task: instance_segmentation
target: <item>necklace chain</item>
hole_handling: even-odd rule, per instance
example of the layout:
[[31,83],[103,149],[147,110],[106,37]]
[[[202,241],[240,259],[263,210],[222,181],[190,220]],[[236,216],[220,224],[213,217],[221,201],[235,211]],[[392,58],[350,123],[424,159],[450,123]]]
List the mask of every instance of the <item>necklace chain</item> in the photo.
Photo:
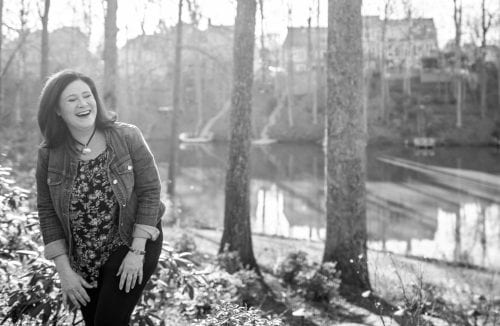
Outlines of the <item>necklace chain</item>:
[[92,152],[92,151],[88,146],[93,138],[95,134],[96,130],[96,128],[95,126],[91,135],[86,144],[83,143],[79,141],[73,137],[73,138],[77,143],[83,147],[81,150],[81,154],[88,154]]

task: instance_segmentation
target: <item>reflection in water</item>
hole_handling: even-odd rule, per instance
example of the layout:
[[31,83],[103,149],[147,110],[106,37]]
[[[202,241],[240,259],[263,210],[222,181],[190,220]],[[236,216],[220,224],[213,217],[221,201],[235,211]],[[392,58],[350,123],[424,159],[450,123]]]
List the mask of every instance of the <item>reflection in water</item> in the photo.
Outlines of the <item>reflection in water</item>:
[[[367,154],[367,223],[370,248],[389,251],[401,254],[428,257],[500,269],[500,168],[499,155],[486,149],[437,149],[433,155],[417,155],[407,148],[369,148]],[[321,147],[312,145],[273,144],[269,146],[251,148],[251,220],[253,232],[316,241],[324,240],[326,232],[324,201],[323,154]],[[204,144],[184,147],[179,156],[179,175],[177,181],[177,189],[182,209],[182,223],[203,227],[222,228],[224,210],[224,180],[226,167],[227,149],[225,145]],[[155,153],[165,180],[165,170],[161,162],[168,162],[168,157],[161,144],[152,143],[152,148]]]

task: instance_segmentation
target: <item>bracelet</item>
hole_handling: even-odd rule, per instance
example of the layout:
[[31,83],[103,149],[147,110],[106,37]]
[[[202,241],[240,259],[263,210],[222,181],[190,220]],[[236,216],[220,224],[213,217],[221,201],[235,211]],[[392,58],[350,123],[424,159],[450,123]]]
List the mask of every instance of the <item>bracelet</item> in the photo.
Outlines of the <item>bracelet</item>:
[[137,255],[145,255],[146,253],[146,251],[145,250],[141,250],[133,248],[131,246],[127,247],[129,248],[129,251]]

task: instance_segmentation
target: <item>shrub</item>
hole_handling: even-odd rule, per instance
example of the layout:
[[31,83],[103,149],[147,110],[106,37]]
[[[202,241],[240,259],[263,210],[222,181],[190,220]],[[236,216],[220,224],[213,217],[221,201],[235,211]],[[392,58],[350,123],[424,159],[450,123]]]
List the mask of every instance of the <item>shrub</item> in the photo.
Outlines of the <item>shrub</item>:
[[288,254],[286,258],[281,262],[278,265],[275,269],[275,275],[282,280],[284,284],[291,285],[296,285],[296,277],[298,273],[310,267],[307,261],[307,253],[300,251],[296,251]]
[[237,291],[239,298],[240,303],[249,306],[255,306],[259,305],[262,301],[266,294],[266,290],[263,286],[262,280],[258,274],[254,270],[242,269],[235,273],[234,276],[240,281],[236,285]]
[[244,326],[248,325],[269,326],[281,326],[285,324],[278,318],[266,317],[263,316],[263,312],[258,309],[254,308],[247,309],[239,305],[227,302],[222,302],[222,303],[214,307],[214,311],[198,325],[205,326]]
[[180,253],[187,252],[194,252],[196,249],[196,244],[193,238],[184,233],[183,233],[180,238],[176,239],[174,243],[173,247],[175,251]]
[[223,252],[217,255],[217,265],[222,269],[226,271],[231,274],[235,273],[238,271],[243,269],[243,265],[237,251],[229,251],[227,244],[226,246],[223,251]]
[[306,299],[314,301],[329,301],[339,295],[340,279],[340,272],[336,270],[336,263],[332,262],[327,262],[323,264],[316,271],[314,268],[307,271],[300,272],[297,276],[297,284],[299,288],[299,293],[303,294]]
[[290,253],[276,268],[275,272],[280,279],[286,284],[295,288],[299,294],[303,295],[306,299],[316,301],[328,301],[337,296],[340,285],[340,272],[336,270],[336,263],[328,262],[321,265],[313,264],[309,264],[306,252],[298,251]]

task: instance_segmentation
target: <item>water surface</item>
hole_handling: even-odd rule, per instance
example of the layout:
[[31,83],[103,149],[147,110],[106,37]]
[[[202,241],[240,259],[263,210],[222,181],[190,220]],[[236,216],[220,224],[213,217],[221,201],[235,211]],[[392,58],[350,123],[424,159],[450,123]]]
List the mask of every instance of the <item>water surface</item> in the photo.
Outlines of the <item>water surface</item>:
[[[368,246],[373,249],[385,250],[400,254],[419,256],[476,265],[500,270],[500,153],[493,148],[438,148],[433,151],[416,151],[410,148],[398,147],[368,147],[367,152],[367,223],[369,239]],[[251,223],[253,232],[257,233],[315,241],[323,241],[325,237],[324,157],[321,147],[311,144],[275,144],[266,146],[253,146],[251,154]],[[210,228],[223,228],[224,180],[228,154],[227,144],[182,145],[179,155],[179,167],[176,188],[182,208],[182,224]],[[159,164],[163,180],[165,180],[168,160],[167,144],[153,141],[151,145]]]

